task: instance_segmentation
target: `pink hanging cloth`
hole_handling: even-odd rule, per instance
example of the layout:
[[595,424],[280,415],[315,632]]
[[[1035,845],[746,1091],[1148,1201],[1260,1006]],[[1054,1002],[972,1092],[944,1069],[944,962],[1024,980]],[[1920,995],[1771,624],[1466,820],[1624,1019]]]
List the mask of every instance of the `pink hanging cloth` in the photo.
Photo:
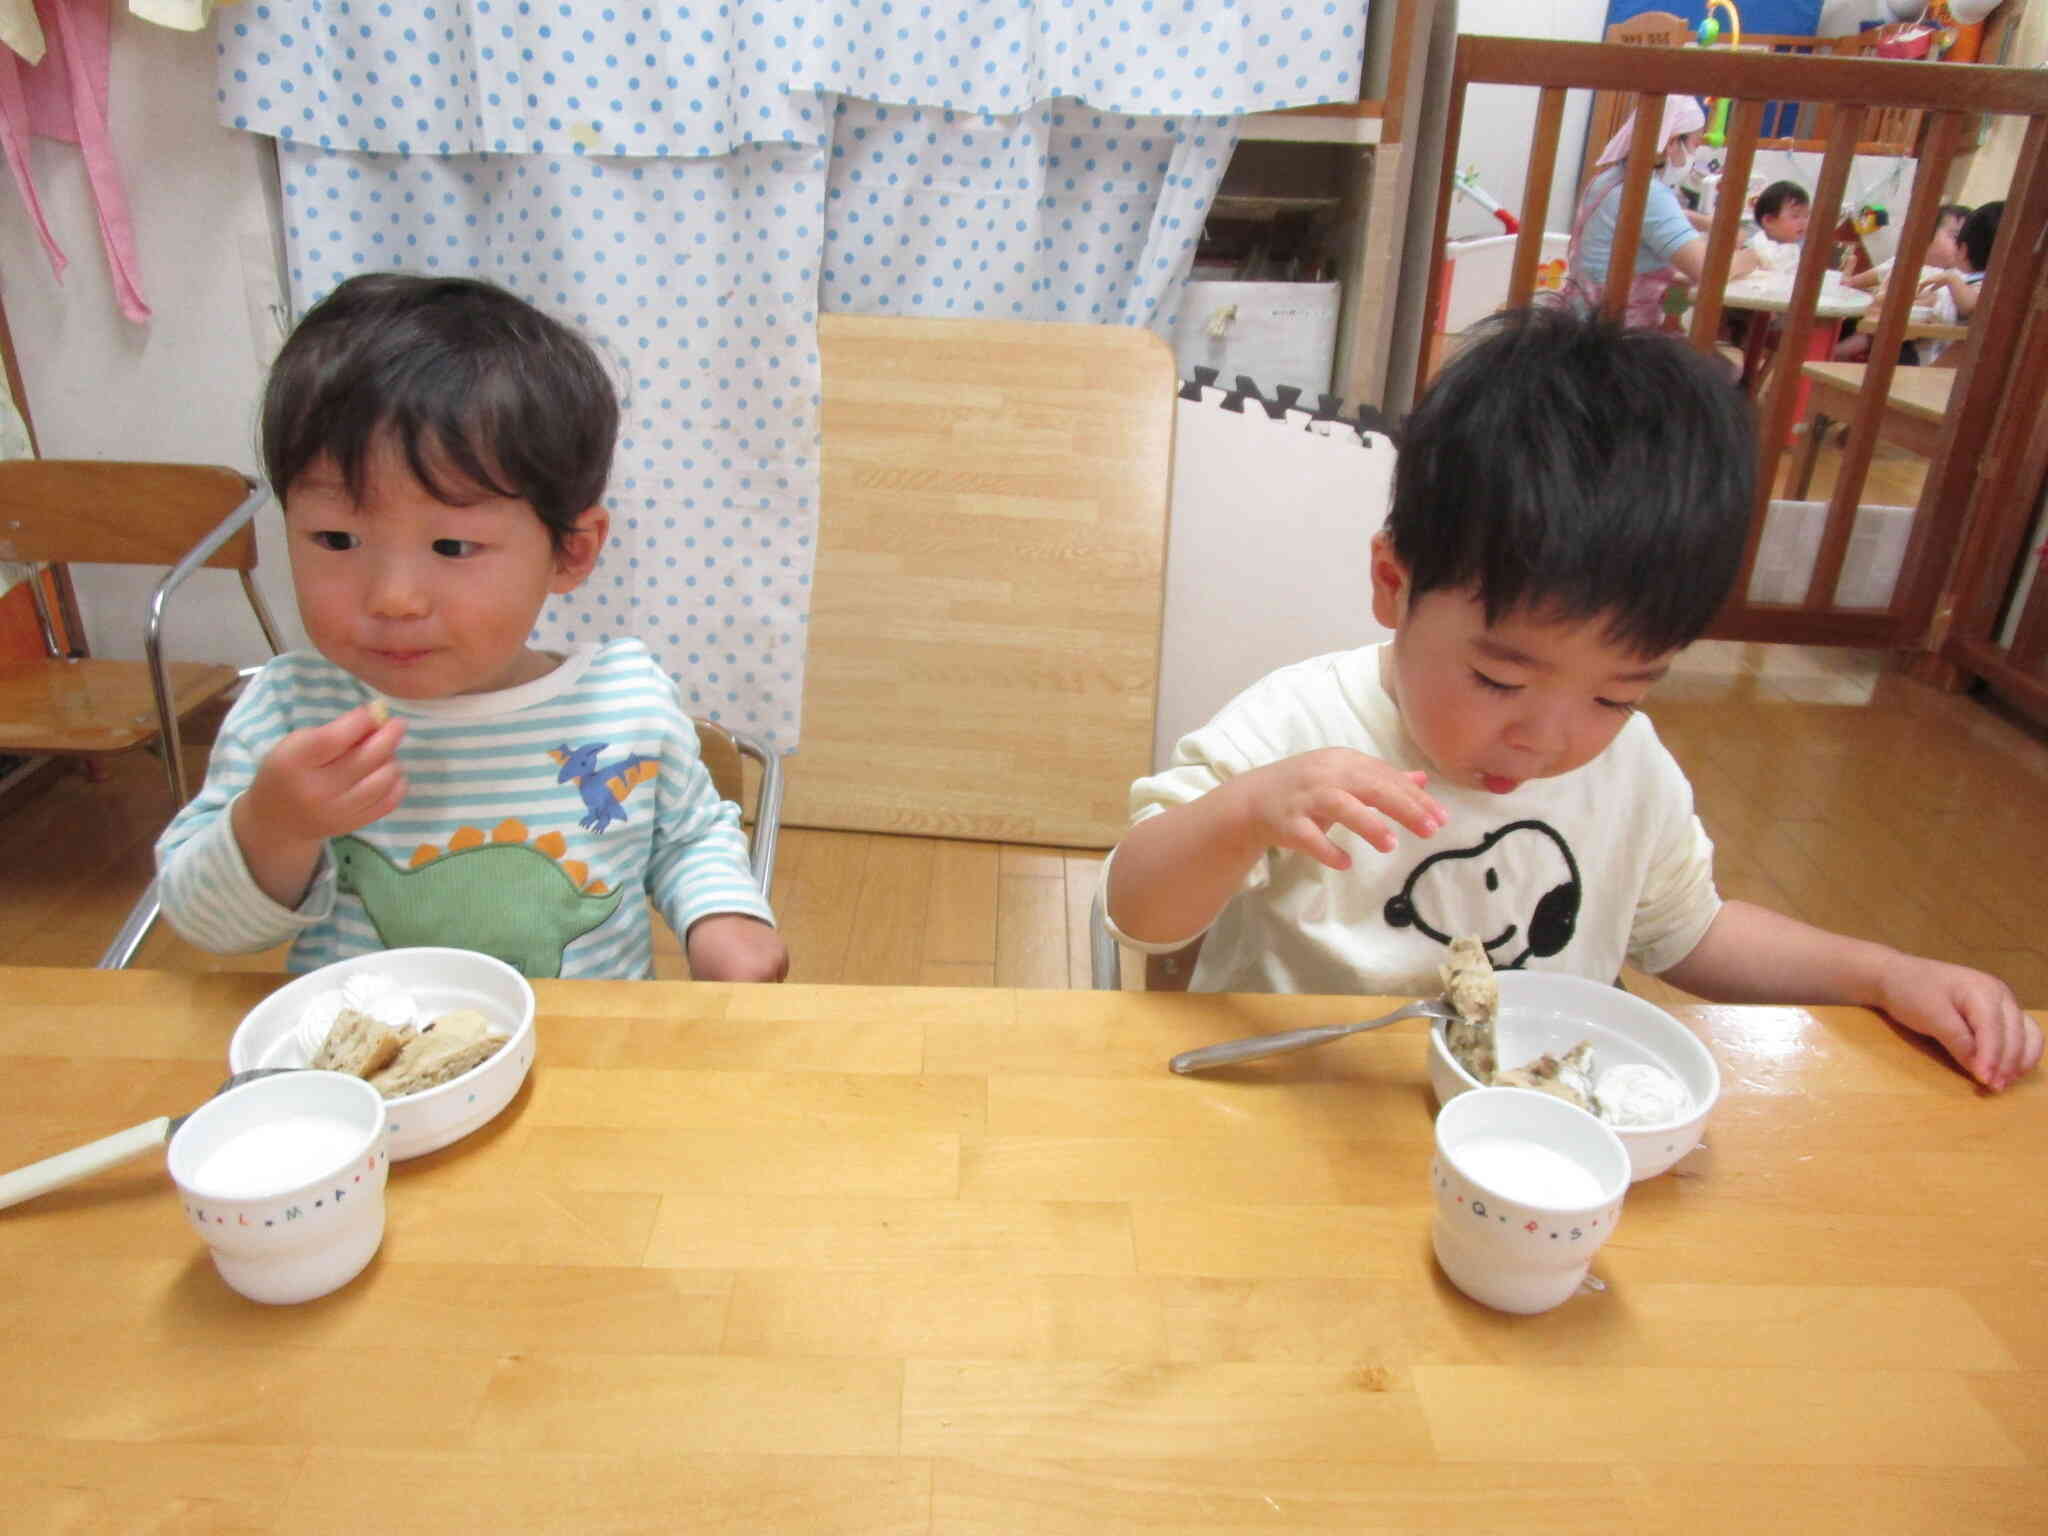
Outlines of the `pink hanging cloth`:
[[130,321],[146,321],[152,312],[142,296],[133,232],[107,126],[110,41],[108,0],[34,0],[47,43],[40,64],[26,67],[11,50],[0,48],[0,144],[58,278],[68,263],[49,230],[27,159],[31,134],[80,145],[93,193],[103,242],[121,310]]

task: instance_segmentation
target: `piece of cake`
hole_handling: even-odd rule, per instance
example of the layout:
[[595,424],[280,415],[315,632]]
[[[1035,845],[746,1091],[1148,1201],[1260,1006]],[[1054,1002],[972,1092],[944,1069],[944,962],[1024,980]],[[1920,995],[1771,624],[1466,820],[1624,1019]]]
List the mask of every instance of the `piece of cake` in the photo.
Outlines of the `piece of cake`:
[[396,1098],[448,1082],[488,1060],[505,1043],[506,1037],[492,1031],[482,1013],[465,1009],[442,1015],[406,1043],[392,1061],[368,1080],[385,1098]]
[[1494,1024],[1498,1006],[1498,984],[1483,944],[1477,937],[1464,937],[1452,941],[1446,962],[1439,968],[1445,999],[1460,1017],[1444,1022],[1445,1043],[1454,1060],[1481,1085],[1491,1082],[1497,1065]]
[[384,1069],[399,1055],[413,1033],[410,1029],[395,1028],[364,1011],[345,1005],[338,1013],[323,1042],[308,1064],[315,1069],[338,1071],[365,1078]]
[[1581,1041],[1561,1058],[1547,1053],[1521,1067],[1496,1072],[1491,1079],[1492,1086],[1529,1088],[1560,1098],[1590,1112],[1598,1113],[1592,1077],[1593,1055],[1590,1041]]

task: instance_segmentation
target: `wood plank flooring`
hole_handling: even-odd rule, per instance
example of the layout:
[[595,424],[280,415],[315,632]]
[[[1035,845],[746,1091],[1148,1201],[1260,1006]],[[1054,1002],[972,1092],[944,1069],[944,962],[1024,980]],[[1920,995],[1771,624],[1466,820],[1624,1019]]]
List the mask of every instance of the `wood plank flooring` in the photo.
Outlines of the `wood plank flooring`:
[[[1716,851],[1723,890],[1825,924],[2005,975],[2029,1006],[2048,1006],[2048,942],[2040,923],[2048,847],[2048,741],[1983,704],[1911,683],[1873,653],[1709,642],[1693,647],[1653,696],[1649,713],[1691,775]],[[776,902],[793,955],[792,979],[806,982],[1059,988],[1089,985],[1087,919],[1100,853],[790,828],[782,835]],[[0,806],[0,964],[92,965],[150,874],[150,845],[167,812],[168,793],[156,760],[138,755],[106,762],[103,783],[69,772]],[[279,952],[241,958],[205,955],[160,926],[138,963],[175,969],[277,968]],[[685,975],[679,948],[665,936],[658,962],[662,976]],[[1633,979],[1653,995],[1677,996],[1660,983]],[[195,775],[203,766],[204,747],[191,748]]]

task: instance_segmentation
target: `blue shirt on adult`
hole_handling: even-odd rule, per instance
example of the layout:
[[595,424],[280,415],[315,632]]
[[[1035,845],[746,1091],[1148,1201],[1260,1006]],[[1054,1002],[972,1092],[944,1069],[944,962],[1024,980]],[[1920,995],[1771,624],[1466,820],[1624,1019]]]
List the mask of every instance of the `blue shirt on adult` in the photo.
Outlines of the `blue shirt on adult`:
[[[1673,190],[1660,179],[1653,179],[1649,186],[1642,231],[1634,269],[1639,274],[1668,265],[1677,251],[1698,236]],[[1612,184],[1598,196],[1582,228],[1579,267],[1591,280],[1605,285],[1622,194],[1620,166],[1608,166],[1596,174]]]

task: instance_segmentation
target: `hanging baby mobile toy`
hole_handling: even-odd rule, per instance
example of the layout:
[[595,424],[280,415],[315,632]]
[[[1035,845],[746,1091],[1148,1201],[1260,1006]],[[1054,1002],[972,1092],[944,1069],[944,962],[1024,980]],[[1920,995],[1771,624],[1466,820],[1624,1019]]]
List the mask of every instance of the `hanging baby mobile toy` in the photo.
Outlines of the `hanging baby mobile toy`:
[[[1722,35],[1722,25],[1715,11],[1726,11],[1728,18],[1729,48],[1739,50],[1741,45],[1741,29],[1739,12],[1731,0],[1708,0],[1703,18],[1697,30],[1698,46],[1712,47]],[[1730,101],[1726,96],[1714,100],[1703,142],[1716,149],[1725,147]]]

